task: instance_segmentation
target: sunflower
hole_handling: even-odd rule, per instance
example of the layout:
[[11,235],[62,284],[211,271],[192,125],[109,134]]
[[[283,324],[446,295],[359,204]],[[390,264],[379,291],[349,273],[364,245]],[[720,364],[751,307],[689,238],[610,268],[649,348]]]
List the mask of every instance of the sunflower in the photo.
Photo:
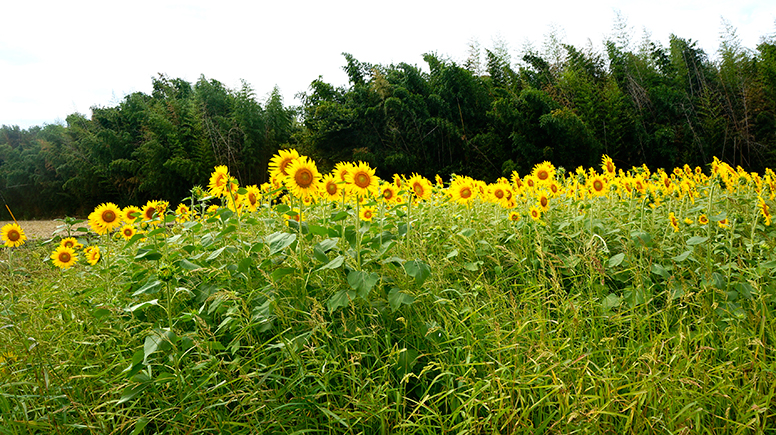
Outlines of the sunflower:
[[60,241],[60,246],[67,247],[71,248],[75,250],[82,249],[83,245],[77,241],[77,239],[73,237],[67,237],[69,238],[65,238]]
[[380,196],[386,204],[390,204],[395,203],[398,196],[398,188],[394,184],[385,182],[380,188],[381,192]]
[[679,230],[679,220],[678,220],[673,212],[669,212],[669,222],[671,226],[674,230],[674,232],[678,232]]
[[246,207],[252,212],[256,212],[260,203],[262,194],[261,193],[261,189],[256,185],[245,186],[246,192],[243,200]]
[[602,176],[597,174],[592,177],[588,178],[587,182],[587,186],[592,196],[596,197],[605,196],[607,193],[608,188],[608,184],[607,180]]
[[9,247],[18,247],[24,244],[27,238],[22,228],[16,223],[10,223],[3,226],[0,230],[0,237],[4,243],[4,246]]
[[122,220],[126,223],[130,224],[135,222],[142,214],[142,210],[136,206],[131,205],[122,209]]
[[95,208],[95,209],[89,216],[89,223],[95,233],[100,234],[105,234],[121,226],[123,215],[120,208],[115,203],[104,203]]
[[288,166],[294,161],[300,158],[299,153],[294,149],[290,149],[286,150],[279,150],[278,154],[272,157],[269,163],[268,168],[270,172],[270,176],[272,179],[276,179],[282,182],[289,175],[287,171]]
[[366,206],[360,208],[359,212],[359,216],[360,220],[368,222],[371,222],[374,216],[375,211],[374,207]]
[[398,188],[401,189],[403,186],[403,181],[404,183],[403,177],[398,174],[394,174],[392,177],[393,184]]
[[360,196],[367,197],[377,193],[379,184],[379,179],[375,175],[375,170],[370,167],[366,162],[360,162],[356,165],[351,167],[345,176],[345,181],[351,193]]
[[698,222],[699,224],[704,225],[708,224],[709,220],[707,216],[705,214],[701,214],[698,218]]
[[437,187],[441,189],[442,188],[444,187],[444,183],[442,177],[438,174],[436,174],[435,177],[435,182]]
[[137,232],[134,226],[130,225],[124,225],[120,230],[120,232],[123,238],[127,240],[131,239]]
[[413,174],[407,182],[412,194],[417,198],[421,200],[426,200],[430,198],[432,193],[432,186],[430,181],[424,177],[417,174]]
[[529,213],[531,217],[534,221],[539,221],[542,213],[540,208],[535,206],[533,206],[529,209]]
[[549,211],[549,199],[546,193],[542,190],[539,194],[538,198],[539,204],[539,205],[544,213],[545,212]]
[[227,186],[230,179],[230,175],[227,166],[223,165],[215,166],[211,175],[208,186],[209,194],[215,197],[221,197],[225,195]]
[[764,224],[769,227],[772,221],[772,216],[769,210],[769,206],[767,205],[762,197],[758,196],[758,207],[760,212],[765,219]]
[[349,162],[338,162],[335,166],[332,172],[332,176],[339,182],[345,182],[347,174],[356,166]]
[[529,189],[534,189],[536,186],[536,181],[535,177],[529,174],[530,175],[526,175],[523,179],[523,184]]
[[149,221],[153,224],[159,224],[165,213],[168,203],[165,201],[149,200],[146,204],[142,209],[141,213],[141,217],[143,221]]
[[730,223],[728,219],[726,218],[718,221],[718,226],[721,228],[728,228]]
[[549,162],[545,161],[545,162],[538,164],[534,167],[531,175],[541,184],[548,183],[554,179],[555,173],[555,167]]
[[465,177],[456,177],[450,185],[447,191],[453,201],[467,205],[475,198],[478,191],[473,179],[463,176]]
[[616,173],[616,167],[613,162],[611,158],[607,155],[602,155],[602,162],[601,167],[605,176],[611,179],[615,177]]
[[513,222],[516,222],[520,220],[521,218],[521,214],[515,211],[511,211],[508,216],[508,219]]
[[509,201],[509,197],[508,186],[502,183],[494,183],[486,186],[486,197],[489,202],[496,204],[503,205]]
[[84,250],[84,254],[88,263],[93,266],[101,259],[100,250],[98,246],[89,246]]
[[335,174],[328,174],[323,176],[321,182],[321,186],[319,190],[319,193],[321,196],[330,200],[336,200],[340,198],[342,194],[342,190],[336,178]]
[[177,207],[175,212],[176,218],[175,220],[180,223],[186,222],[191,220],[192,212],[186,204],[180,203]]
[[286,170],[288,175],[285,179],[285,185],[293,196],[297,198],[301,198],[317,194],[319,187],[319,183],[321,179],[321,175],[318,171],[315,162],[309,159],[306,156],[302,156],[297,159],[292,161],[287,165]]
[[55,266],[61,269],[67,269],[73,266],[77,262],[77,258],[75,250],[73,248],[60,246],[55,249],[55,250],[50,257],[52,259]]

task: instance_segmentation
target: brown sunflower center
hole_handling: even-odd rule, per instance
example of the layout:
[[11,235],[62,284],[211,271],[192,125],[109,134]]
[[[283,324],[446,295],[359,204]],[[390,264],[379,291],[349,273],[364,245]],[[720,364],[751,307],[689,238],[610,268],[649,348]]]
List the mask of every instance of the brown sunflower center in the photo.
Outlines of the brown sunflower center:
[[12,229],[7,232],[7,239],[12,242],[16,242],[16,241],[20,240],[21,236],[19,232],[15,229]]
[[354,184],[358,187],[363,189],[369,187],[370,183],[371,185],[371,180],[369,175],[363,172],[358,172],[354,177]]
[[460,191],[460,194],[461,198],[466,199],[470,198],[472,196],[472,192],[470,188],[466,187]]
[[313,181],[313,175],[311,171],[307,168],[303,168],[295,172],[294,179],[297,185],[301,188],[309,188]]
[[337,193],[338,189],[336,183],[330,182],[326,184],[326,190],[330,195],[334,195]]
[[498,189],[494,192],[494,196],[498,199],[502,199],[504,196],[504,191],[500,189]]
[[70,253],[68,252],[61,252],[58,256],[58,260],[63,263],[67,263],[70,262],[71,258],[72,258]]
[[548,198],[544,196],[543,195],[540,199],[540,203],[542,207],[547,207],[548,203]]
[[292,159],[285,159],[279,164],[278,168],[280,172],[284,175],[288,175],[286,171],[286,167],[291,163]]
[[541,170],[537,172],[537,177],[538,179],[543,181],[548,179],[549,177],[549,173],[545,170]]
[[423,196],[425,190],[421,184],[419,183],[415,183],[413,186],[413,190],[416,195],[416,196],[421,197]]
[[117,220],[117,216],[115,212],[111,210],[104,210],[101,216],[104,223],[112,223]]
[[595,191],[599,192],[603,190],[604,187],[602,182],[599,180],[595,180],[593,183],[593,187]]

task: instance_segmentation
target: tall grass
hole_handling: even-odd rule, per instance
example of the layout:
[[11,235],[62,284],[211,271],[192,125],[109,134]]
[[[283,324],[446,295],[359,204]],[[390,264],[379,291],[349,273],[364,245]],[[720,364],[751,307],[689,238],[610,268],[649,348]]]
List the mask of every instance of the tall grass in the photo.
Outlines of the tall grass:
[[[774,338],[774,234],[757,213],[754,187],[726,191],[724,181],[699,182],[696,199],[657,193],[627,196],[612,190],[602,198],[569,193],[552,197],[550,209],[537,221],[527,215],[535,197],[524,191],[513,208],[523,215],[517,223],[507,220],[508,209],[486,200],[457,205],[440,191],[429,201],[391,208],[370,223],[357,220],[355,203],[324,202],[303,207],[300,226],[288,205],[265,203],[254,212],[233,212],[227,207],[193,221],[154,226],[127,241],[117,237],[89,235],[80,242],[100,245],[104,256],[94,267],[80,262],[61,272],[46,261],[57,241],[33,242],[3,253],[0,316],[0,434],[43,433],[344,433],[348,434],[667,433],[768,433],[776,426]],[[670,211],[693,220],[674,231],[668,219]],[[714,219],[705,226],[696,220],[701,213]],[[716,222],[727,217],[731,225],[723,229]]]

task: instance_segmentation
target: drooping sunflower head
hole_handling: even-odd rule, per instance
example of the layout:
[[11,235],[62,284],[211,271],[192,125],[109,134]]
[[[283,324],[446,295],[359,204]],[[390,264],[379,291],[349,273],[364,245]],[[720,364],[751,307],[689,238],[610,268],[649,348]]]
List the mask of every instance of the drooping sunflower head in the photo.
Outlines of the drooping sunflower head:
[[120,208],[115,203],[104,203],[95,208],[95,209],[89,216],[89,223],[93,231],[98,234],[105,234],[121,226],[123,218],[123,214]]
[[24,244],[27,238],[22,228],[18,224],[14,223],[10,223],[3,226],[0,230],[0,238],[2,239],[4,246],[9,247],[18,247]]
[[295,160],[299,159],[300,157],[299,153],[294,149],[280,149],[276,155],[271,158],[268,166],[271,178],[276,179],[282,182],[289,175],[287,171],[288,166]]
[[351,168],[345,176],[345,181],[351,193],[363,197],[368,197],[377,193],[379,184],[379,179],[375,174],[375,170],[368,165],[368,163],[360,162]]
[[60,246],[55,249],[55,250],[50,257],[54,265],[59,268],[64,270],[69,268],[73,266],[77,261],[77,257],[76,252],[73,248]]
[[290,162],[286,169],[288,175],[285,179],[285,185],[293,196],[297,198],[303,198],[317,194],[320,184],[321,176],[314,161],[309,159],[305,156],[302,156],[297,159]]

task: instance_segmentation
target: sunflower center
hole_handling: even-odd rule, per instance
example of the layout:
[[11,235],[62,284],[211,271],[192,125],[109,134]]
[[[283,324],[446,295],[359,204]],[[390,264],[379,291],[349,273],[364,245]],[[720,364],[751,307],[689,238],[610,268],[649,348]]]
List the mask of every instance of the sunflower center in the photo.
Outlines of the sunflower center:
[[335,183],[331,183],[331,182],[327,184],[326,187],[327,192],[331,195],[335,195],[337,192],[338,191],[337,186]]
[[67,263],[70,262],[71,258],[72,258],[69,252],[61,252],[58,257],[58,260],[63,263]]
[[111,210],[105,210],[102,214],[102,220],[106,223],[110,223],[114,222],[117,218],[117,216],[115,212]]
[[417,183],[413,185],[413,190],[416,195],[417,196],[422,197],[424,193],[424,189],[422,185],[418,183]]
[[607,170],[609,173],[613,173],[615,170],[614,166],[612,162],[607,162],[606,165]]
[[62,245],[69,248],[75,247],[73,242],[68,240]]
[[593,187],[595,191],[599,192],[603,190],[603,183],[599,180],[595,180],[593,183]]
[[548,203],[548,198],[543,196],[540,199],[540,203],[542,207],[547,207]]
[[466,199],[470,198],[472,195],[471,189],[467,187],[466,187],[462,189],[460,193],[461,198]]
[[504,191],[499,189],[494,192],[494,196],[498,199],[502,199],[504,196]]
[[284,175],[288,175],[286,171],[286,167],[291,163],[292,159],[285,159],[280,163],[279,168],[278,166],[280,172]]
[[537,173],[537,177],[538,179],[543,181],[549,178],[549,174],[546,170],[542,170]]
[[354,177],[354,183],[357,187],[361,188],[365,188],[369,187],[371,181],[369,175],[365,173],[361,172]]
[[388,189],[383,192],[383,198],[386,200],[390,200],[392,197],[393,199],[394,194],[392,190]]
[[255,205],[257,201],[257,197],[255,193],[251,192],[249,192],[247,196],[249,201],[252,204],[250,205]]
[[15,229],[11,229],[7,234],[7,238],[9,241],[14,242],[18,241],[21,237],[20,233],[16,230]]
[[313,176],[312,172],[308,169],[304,168],[297,171],[294,178],[297,185],[302,188],[307,188],[311,185],[313,180]]
[[156,209],[153,207],[149,207],[145,213],[145,218],[148,220],[152,219],[155,213],[156,213]]

